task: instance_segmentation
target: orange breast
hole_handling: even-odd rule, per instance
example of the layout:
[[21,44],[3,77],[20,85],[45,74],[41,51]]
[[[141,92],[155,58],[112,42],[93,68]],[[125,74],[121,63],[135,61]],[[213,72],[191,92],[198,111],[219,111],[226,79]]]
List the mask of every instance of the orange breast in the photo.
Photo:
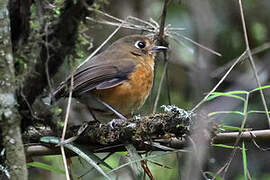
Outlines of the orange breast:
[[147,98],[152,87],[153,83],[153,76],[154,76],[152,67],[147,63],[146,64],[142,63],[139,63],[133,73],[131,73],[127,80],[123,83],[115,87],[109,89],[99,90],[95,90],[93,93],[99,97],[100,99],[104,101],[110,105],[123,115],[129,118],[131,114],[142,106]]

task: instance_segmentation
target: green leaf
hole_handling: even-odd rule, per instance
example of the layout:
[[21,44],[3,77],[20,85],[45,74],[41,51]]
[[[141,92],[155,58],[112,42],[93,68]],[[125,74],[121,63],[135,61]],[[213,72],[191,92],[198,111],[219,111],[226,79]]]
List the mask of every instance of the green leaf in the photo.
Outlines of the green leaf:
[[215,99],[217,97],[219,97],[219,95],[213,95],[213,94],[209,96],[206,100],[207,101],[209,101]]
[[[236,94],[246,94],[249,92],[243,91],[233,91],[229,92],[224,92],[226,93],[220,92],[215,92],[211,93],[211,95],[205,100],[208,101],[220,96],[224,96],[234,98],[239,99],[243,101],[245,101],[247,100],[243,98],[243,97],[235,95]],[[240,93],[241,92],[243,93]]]
[[[112,169],[110,166],[97,156],[93,153],[80,146],[75,143],[71,142],[71,143],[64,144],[64,147],[72,151],[77,154],[82,158],[85,160],[99,172],[107,179],[110,180],[112,179],[103,171],[103,169],[98,166],[98,162],[99,163],[110,169]],[[51,136],[41,137],[40,141],[46,143],[50,143],[58,145],[60,142],[61,141],[60,138]]]
[[128,154],[128,152],[126,151],[120,151],[122,152],[117,152],[115,153],[123,156],[124,156]]
[[55,9],[55,13],[58,15],[60,15],[60,10],[59,9]]
[[250,92],[241,90],[237,90],[235,91],[231,91],[225,92],[228,94],[247,94]]
[[235,147],[236,146],[232,146],[221,144],[212,144],[212,146],[225,148],[229,149],[233,149],[237,148],[241,149],[241,148],[237,146]]
[[211,176],[211,178],[214,178],[215,176],[215,180],[224,180],[222,177],[218,176],[216,176],[216,174],[211,172],[207,172],[207,174]]
[[239,111],[218,111],[216,112],[212,112],[208,114],[209,117],[217,114],[238,114],[243,116],[243,113]]
[[64,122],[62,121],[58,121],[57,124],[61,127],[65,126],[64,125]]
[[247,173],[247,169],[248,171],[247,166],[247,162],[246,151],[244,142],[242,142],[242,155],[243,163],[244,175],[244,179],[247,180],[248,180]]
[[267,26],[265,24],[257,22],[253,23],[252,23],[251,29],[252,37],[254,37],[256,40],[258,44],[265,42],[265,41],[267,38]]
[[260,90],[268,88],[270,88],[270,85],[264,85],[266,86],[262,86],[258,88],[256,88],[250,91],[250,93]]
[[[250,113],[254,113],[265,114],[266,111],[261,111],[251,110],[247,112]],[[270,111],[268,111],[268,114],[270,114]]]
[[65,174],[65,171],[61,169],[53,167],[53,166],[43,163],[39,162],[31,162],[26,164],[29,166],[35,167],[47,170],[58,173],[63,174]]
[[63,110],[62,109],[62,108],[57,107],[54,109],[57,116],[61,114]]
[[227,125],[219,125],[219,128],[224,129],[226,131],[239,131],[242,129],[240,127],[236,127]]

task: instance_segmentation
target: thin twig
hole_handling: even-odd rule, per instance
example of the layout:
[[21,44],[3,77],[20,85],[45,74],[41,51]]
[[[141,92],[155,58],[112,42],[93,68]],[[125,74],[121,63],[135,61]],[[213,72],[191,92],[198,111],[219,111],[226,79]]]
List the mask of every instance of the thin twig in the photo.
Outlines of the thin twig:
[[242,123],[236,140],[234,144],[234,148],[232,152],[229,160],[226,164],[226,169],[225,167],[223,176],[225,177],[226,174],[231,163],[235,156],[238,149],[239,148],[236,148],[240,140],[243,133],[243,132],[246,122],[248,115],[248,108],[249,98],[249,94],[250,93],[246,94],[246,98],[244,99],[246,99],[244,103],[244,107],[243,110],[244,108],[243,115],[244,115]]
[[[221,74],[225,71],[232,65],[235,60],[236,59],[231,59],[233,60],[229,60],[229,62],[221,67],[220,67],[213,71],[210,75],[212,77],[216,77],[220,74]],[[268,49],[270,49],[270,42],[266,42],[268,43],[265,43],[262,45],[255,48],[251,50],[251,54],[254,55],[255,55],[264,51]],[[248,59],[248,57],[247,53],[243,58],[242,61],[244,61],[247,57]]]
[[89,7],[88,10],[90,11],[94,11],[103,15],[110,18],[119,22],[122,22],[122,19],[115,17],[109,14],[99,10]]
[[[88,170],[84,173],[77,178],[80,179],[81,179],[92,171],[96,169],[93,167],[92,168]],[[106,156],[101,159],[103,162],[113,154],[115,153],[113,152],[109,152]],[[101,163],[98,162],[97,164],[99,165]]]
[[[166,69],[165,75],[166,81],[167,95],[169,105],[173,104],[171,102],[170,85],[169,78],[169,74],[168,67]],[[167,52],[163,52],[164,54],[164,59],[167,63],[168,61]]]
[[[163,13],[160,26],[157,22],[150,18],[149,22],[132,16],[128,16],[125,21],[121,19],[113,16],[101,11],[89,8],[89,10],[97,12],[105,16],[106,17],[111,19],[110,21],[102,20],[96,20],[90,17],[86,17],[86,19],[103,24],[105,24],[113,26],[120,26],[121,22],[123,28],[131,29],[136,30],[145,31],[149,33],[148,35],[151,36],[165,37],[169,37],[174,39],[173,36],[176,36],[184,39],[194,44],[199,47],[208,51],[218,56],[221,56],[221,54],[209,48],[198,43],[187,37],[176,32],[176,31],[180,31],[185,30],[184,28],[172,27],[169,23],[166,27],[165,24],[165,19],[167,11],[166,9],[170,0],[166,0],[164,4]],[[127,21],[129,20],[133,20],[136,22],[134,23],[130,22]],[[144,25],[135,24],[135,23],[141,23]],[[112,22],[112,21],[116,21],[117,22]]]
[[111,39],[119,30],[122,26],[123,25],[123,21],[113,32],[114,33],[110,34],[110,36],[96,49],[91,55],[87,57],[85,61],[76,68],[78,68],[83,65],[83,64],[89,60],[95,55],[96,55],[97,52]]
[[263,148],[258,144],[254,138],[252,138],[252,142],[256,148],[257,147],[259,150],[264,151],[269,151],[270,149],[270,148]]
[[45,120],[35,115],[35,112],[34,112],[32,107],[25,96],[23,92],[24,91],[20,91],[20,94],[23,99],[28,107],[31,115],[34,119],[42,121],[43,121]]
[[[239,1],[240,10],[242,23],[243,28],[245,41],[246,45],[246,50],[249,57],[249,61],[251,65],[256,81],[257,84],[259,88],[261,88],[261,84],[259,79],[255,64],[250,48],[248,38],[246,27],[244,16],[242,4],[242,1],[240,0]],[[260,93],[263,104],[265,111],[266,116],[267,116],[268,122],[269,128],[270,126],[270,117],[268,113],[268,109],[264,95],[263,91],[264,90],[260,89]]]
[[159,32],[158,36],[159,40],[162,40],[164,35],[165,22],[166,18],[168,5],[170,0],[165,0],[164,3],[163,10],[161,18],[160,29],[159,27]]
[[[124,20],[121,19],[113,16],[109,14],[102,11],[96,10],[98,9],[88,8],[89,10],[94,11],[103,15],[107,17],[112,19],[113,20],[118,21],[120,23],[127,23],[129,24],[129,23]],[[131,19],[139,22],[149,26],[155,29],[157,27],[153,25],[154,23],[156,26],[155,21],[151,21],[151,20],[150,18],[150,22],[146,21],[143,20],[132,16],[128,16],[127,19]],[[135,24],[131,24],[129,25],[133,25],[136,26]],[[149,23],[152,22],[153,24]]]
[[[166,44],[166,47],[168,44],[164,39],[165,22],[166,18],[168,5],[170,1],[171,0],[165,0],[164,3],[161,19],[161,21],[160,25],[156,24],[156,26],[159,26],[159,35],[158,33],[157,38],[159,42],[162,45]],[[167,53],[165,52],[162,54],[164,55],[164,59],[165,63],[163,73],[159,84],[158,91],[154,104],[153,112],[156,112],[157,107],[161,92],[161,88],[163,84],[164,79],[166,76],[166,82],[168,81],[167,76],[168,78],[168,73],[167,68],[168,70],[168,64]],[[168,93],[169,105],[171,101],[170,97],[169,86],[167,82]],[[150,19],[150,21],[155,22],[154,20]]]
[[53,88],[52,87],[50,75],[49,70],[49,66],[50,56],[49,47],[48,42],[49,44],[48,37],[49,32],[48,31],[49,23],[46,23],[45,28],[45,44],[47,55],[46,61],[45,64],[45,69],[47,81],[49,89],[49,93],[51,96]]
[[170,38],[172,38],[175,42],[181,46],[183,46],[185,48],[190,52],[188,53],[194,54],[194,50],[183,42],[184,41],[181,41],[175,37],[174,36],[170,36]]
[[211,94],[211,93],[215,92],[215,91],[219,86],[226,78],[232,70],[244,56],[246,53],[246,51],[244,51],[241,55],[234,63],[230,68],[221,79],[211,91],[196,105],[191,111],[192,112],[194,112],[198,107],[204,103]]
[[127,17],[130,19],[132,19],[139,22],[149,26],[153,28],[153,29],[157,29],[155,28],[159,27],[159,24],[156,24],[156,20],[155,22],[152,18],[150,18],[150,22],[140,19],[136,17],[130,16]]
[[[117,28],[122,22],[123,24],[122,27],[124,28],[136,30],[140,30],[141,32],[141,30],[146,31],[151,33],[155,33],[156,31],[153,29],[148,28],[144,26],[132,24],[128,22],[123,23],[124,21],[121,22],[121,23],[108,21],[104,20],[96,20],[90,17],[86,17],[87,20],[88,18],[88,20],[102,24],[110,25],[113,26],[117,26]],[[127,20],[132,18],[130,17],[132,16],[129,16],[128,15]]]
[[[71,75],[71,82],[69,90],[69,94],[68,103],[66,111],[65,119],[64,124],[61,140],[61,142],[64,142],[65,140],[65,136],[67,128],[69,113],[70,113],[71,101],[72,97],[73,81],[73,72]],[[60,144],[61,152],[62,156],[65,169],[66,175],[66,179],[69,180],[70,180],[69,170],[68,167],[65,154],[64,145],[63,143]]]
[[[159,33],[158,37],[160,41],[162,44],[162,45],[166,44],[164,45],[168,46],[168,44],[164,39],[164,34],[165,28],[167,28],[170,26],[165,26],[165,22],[167,13],[168,6],[170,2],[170,0],[165,0],[164,4],[163,9],[161,20],[160,26]],[[168,65],[167,65],[163,68],[165,68],[165,75],[166,81],[167,93],[169,104],[171,104],[170,89],[169,85],[168,72]],[[168,63],[168,58],[167,53],[165,50],[163,53],[165,63],[169,64]]]
[[153,112],[154,114],[156,111],[157,107],[161,92],[161,90],[163,83],[166,73],[166,70],[168,65],[168,61],[166,61],[164,67],[164,68],[161,79],[159,85],[157,94],[154,105]]
[[172,32],[172,34],[176,35],[176,36],[184,39],[188,41],[193,44],[194,44],[199,47],[211,53],[221,57],[222,55],[219,53],[201,44],[200,44],[197,42],[183,35],[176,32]]

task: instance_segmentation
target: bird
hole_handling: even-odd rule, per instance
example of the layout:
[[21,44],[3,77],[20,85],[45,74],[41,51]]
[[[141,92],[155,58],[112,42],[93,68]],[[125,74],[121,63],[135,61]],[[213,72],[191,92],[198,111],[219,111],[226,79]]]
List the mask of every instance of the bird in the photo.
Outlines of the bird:
[[[168,47],[156,45],[157,42],[144,35],[130,35],[119,39],[113,43],[105,50],[99,54],[88,60],[81,65],[63,82],[59,85],[53,93],[53,96],[56,101],[63,97],[67,97],[72,86],[72,96],[87,107],[94,119],[103,122],[108,122],[109,119],[118,118],[125,120],[131,117],[136,111],[140,109],[145,102],[150,92],[153,85],[154,75],[154,68],[156,52],[167,50]],[[73,84],[71,87],[71,80]]]

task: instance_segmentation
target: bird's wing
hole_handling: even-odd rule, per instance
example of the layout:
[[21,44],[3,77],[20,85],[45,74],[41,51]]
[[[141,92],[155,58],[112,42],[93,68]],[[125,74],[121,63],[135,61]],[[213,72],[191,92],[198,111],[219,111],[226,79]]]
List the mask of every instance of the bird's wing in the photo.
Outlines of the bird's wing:
[[[75,97],[80,95],[88,91],[95,89],[105,89],[113,87],[118,85],[122,83],[127,80],[130,73],[133,72],[136,66],[136,62],[130,58],[124,59],[116,59],[112,61],[96,61],[90,62],[82,66],[76,70],[73,76],[73,88],[72,90]],[[71,77],[70,77],[57,88],[54,94],[56,99],[57,99],[68,94],[68,90],[70,85]]]

